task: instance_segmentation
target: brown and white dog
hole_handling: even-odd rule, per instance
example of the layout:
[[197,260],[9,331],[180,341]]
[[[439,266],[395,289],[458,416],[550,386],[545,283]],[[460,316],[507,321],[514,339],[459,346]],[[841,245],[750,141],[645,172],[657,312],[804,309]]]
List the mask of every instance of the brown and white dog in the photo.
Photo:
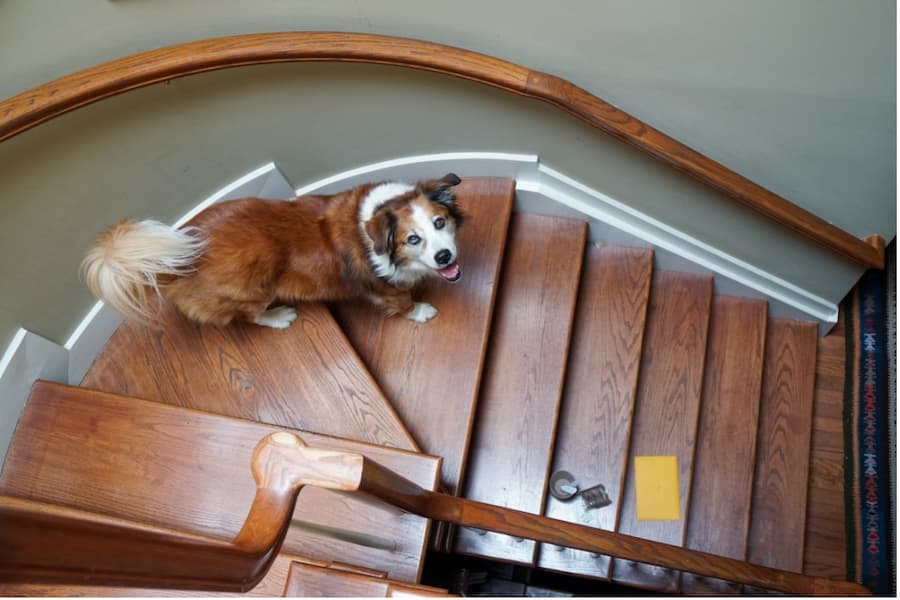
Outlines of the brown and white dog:
[[101,234],[82,262],[82,275],[93,294],[126,317],[145,322],[152,320],[160,294],[195,322],[223,325],[239,319],[275,328],[287,328],[297,316],[294,307],[272,305],[365,298],[391,315],[400,315],[423,324],[438,313],[431,304],[413,301],[411,290],[418,281],[432,273],[454,282],[460,278],[455,233],[464,220],[452,189],[461,179],[452,173],[439,179],[410,184],[395,182],[362,185],[331,196],[311,195],[284,202],[248,198],[223,202],[206,209],[177,231],[157,221],[123,221]]

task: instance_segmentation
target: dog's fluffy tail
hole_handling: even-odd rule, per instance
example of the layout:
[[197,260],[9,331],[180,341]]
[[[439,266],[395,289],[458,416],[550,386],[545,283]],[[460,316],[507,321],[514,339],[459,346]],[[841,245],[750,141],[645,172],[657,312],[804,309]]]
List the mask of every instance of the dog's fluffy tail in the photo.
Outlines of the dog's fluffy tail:
[[160,222],[151,220],[133,221],[125,220],[111,227],[99,235],[81,263],[82,278],[95,296],[127,318],[142,322],[152,321],[151,291],[157,297],[160,293],[159,275],[176,276],[184,275],[194,270],[194,264],[206,247],[206,240],[199,236],[196,229],[190,228],[175,230]]

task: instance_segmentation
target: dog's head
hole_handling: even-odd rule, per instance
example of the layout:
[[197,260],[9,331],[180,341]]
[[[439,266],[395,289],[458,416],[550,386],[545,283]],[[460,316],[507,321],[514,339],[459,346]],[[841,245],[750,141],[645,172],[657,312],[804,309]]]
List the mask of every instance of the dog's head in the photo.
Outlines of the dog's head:
[[456,233],[465,218],[456,203],[456,198],[452,188],[460,183],[460,178],[451,173],[440,179],[424,181],[414,186],[392,183],[376,185],[362,201],[360,214],[364,230],[371,242],[369,258],[377,274],[391,282],[410,284],[429,274],[436,274],[451,282],[459,280],[461,272],[457,259]]

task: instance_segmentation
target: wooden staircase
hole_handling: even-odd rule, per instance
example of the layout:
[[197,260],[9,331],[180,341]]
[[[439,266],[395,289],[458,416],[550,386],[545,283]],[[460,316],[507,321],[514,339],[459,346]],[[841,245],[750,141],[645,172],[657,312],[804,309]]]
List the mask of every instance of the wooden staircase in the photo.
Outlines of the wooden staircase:
[[[434,281],[422,293],[441,313],[424,326],[400,318],[388,319],[364,303],[302,306],[294,326],[282,331],[241,324],[222,329],[195,326],[170,311],[161,326],[122,325],[77,389],[39,383],[28,402],[0,479],[0,492],[64,504],[190,531],[233,533],[248,493],[245,455],[259,437],[279,428],[301,430],[303,439],[366,453],[421,485],[484,502],[791,571],[802,573],[818,335],[815,324],[768,318],[765,302],[713,295],[713,280],[699,275],[654,271],[652,251],[588,241],[585,222],[514,212],[514,182],[474,177],[458,187],[459,204],[469,217],[459,241],[463,279],[455,285]],[[728,582],[480,530],[436,527],[432,536],[427,520],[312,490],[302,494],[295,518],[319,527],[292,528],[266,591],[284,588],[312,596],[328,581],[350,595],[442,592],[418,588],[427,535],[438,549],[670,593],[731,594],[747,591]],[[639,520],[634,459],[648,456],[676,457],[678,519]],[[561,500],[548,493],[550,476],[560,470],[571,473],[581,491],[602,485],[609,499],[592,505],[585,494]],[[335,559],[384,574],[396,583],[372,583],[359,574],[337,576],[326,568]],[[319,534],[328,527],[394,543],[390,551]],[[53,587],[0,586],[0,592],[40,593]],[[201,480],[200,491],[185,492],[186,478]]]

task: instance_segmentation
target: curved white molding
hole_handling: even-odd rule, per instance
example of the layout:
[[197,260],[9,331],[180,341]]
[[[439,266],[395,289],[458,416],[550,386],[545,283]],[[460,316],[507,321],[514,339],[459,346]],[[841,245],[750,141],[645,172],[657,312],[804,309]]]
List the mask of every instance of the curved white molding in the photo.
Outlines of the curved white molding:
[[[771,315],[819,321],[821,334],[827,332],[838,319],[837,305],[666,225],[541,163],[536,155],[480,152],[464,152],[410,156],[372,164],[341,172],[294,190],[273,163],[265,165],[232,182],[196,206],[173,225],[179,227],[212,203],[248,195],[280,200],[311,193],[333,193],[360,183],[382,180],[414,181],[454,172],[463,177],[490,176],[516,179],[516,210],[583,219],[590,224],[590,240],[653,248],[657,268],[694,272],[714,276],[716,293],[768,299]],[[114,311],[97,302],[62,346],[23,329],[19,330],[0,361],[0,422],[14,425],[34,380],[40,378],[77,385],[122,320]],[[0,429],[0,465],[13,430]]]

